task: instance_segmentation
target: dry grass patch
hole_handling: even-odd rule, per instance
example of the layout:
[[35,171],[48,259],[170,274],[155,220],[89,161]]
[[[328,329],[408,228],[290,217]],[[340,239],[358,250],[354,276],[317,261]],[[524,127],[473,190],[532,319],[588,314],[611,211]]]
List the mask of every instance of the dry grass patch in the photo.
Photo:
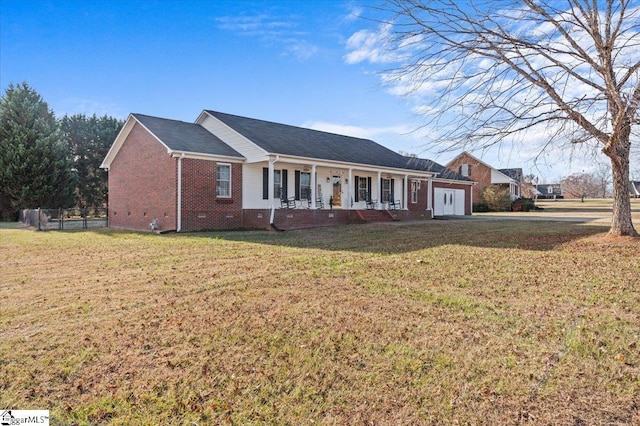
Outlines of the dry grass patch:
[[0,306],[0,408],[50,409],[55,424],[222,424],[304,423],[343,424],[630,424],[640,421],[640,331],[638,240],[602,238],[607,228],[566,223],[482,221],[430,222],[418,226],[367,225],[287,232],[234,232],[163,236],[106,230],[89,232],[36,232],[0,228]]

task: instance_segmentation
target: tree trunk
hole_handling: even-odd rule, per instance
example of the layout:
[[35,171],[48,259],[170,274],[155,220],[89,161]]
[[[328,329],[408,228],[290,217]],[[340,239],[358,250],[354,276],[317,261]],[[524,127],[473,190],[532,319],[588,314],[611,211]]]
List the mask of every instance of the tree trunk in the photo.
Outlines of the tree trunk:
[[612,220],[609,235],[618,236],[632,236],[636,237],[639,236],[632,223],[631,212],[631,207],[629,190],[630,186],[629,173],[629,150],[623,148],[617,150],[609,156],[611,160],[613,180],[613,205]]

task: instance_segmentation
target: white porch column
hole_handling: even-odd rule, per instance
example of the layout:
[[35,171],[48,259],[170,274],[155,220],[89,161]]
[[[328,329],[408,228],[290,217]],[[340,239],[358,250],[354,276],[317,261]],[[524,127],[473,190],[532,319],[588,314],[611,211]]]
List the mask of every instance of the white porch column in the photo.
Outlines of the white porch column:
[[408,202],[409,184],[408,175],[404,175],[404,191],[402,203],[402,209],[407,211],[408,207]]
[[353,185],[352,178],[352,168],[349,168],[348,171],[346,187],[347,185],[347,197],[348,209],[352,209],[353,207],[352,189]]
[[433,190],[432,177],[429,177],[427,183],[427,209],[429,209],[431,213],[431,218],[435,217],[434,216],[433,197],[432,192],[433,194]]
[[269,208],[272,209],[275,207],[273,195],[274,181],[274,165],[277,160],[276,158],[270,158],[268,162],[268,196]]
[[317,171],[316,164],[312,164],[310,181],[311,191],[311,208],[315,210],[317,208],[316,203],[317,196],[316,179],[316,175]]
[[382,210],[382,196],[380,184],[381,182],[381,173],[379,170],[377,173],[377,181],[375,185],[377,189],[377,201],[378,199],[377,208],[378,210]]

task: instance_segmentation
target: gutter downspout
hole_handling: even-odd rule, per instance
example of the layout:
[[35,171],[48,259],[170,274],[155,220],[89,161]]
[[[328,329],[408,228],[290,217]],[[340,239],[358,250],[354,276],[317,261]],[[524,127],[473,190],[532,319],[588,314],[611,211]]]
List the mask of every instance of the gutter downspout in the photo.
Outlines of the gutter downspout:
[[176,232],[181,232],[182,224],[182,216],[181,212],[182,202],[182,159],[186,156],[183,152],[178,158],[178,164],[177,166],[178,170],[177,175],[178,173],[177,190],[177,227]]

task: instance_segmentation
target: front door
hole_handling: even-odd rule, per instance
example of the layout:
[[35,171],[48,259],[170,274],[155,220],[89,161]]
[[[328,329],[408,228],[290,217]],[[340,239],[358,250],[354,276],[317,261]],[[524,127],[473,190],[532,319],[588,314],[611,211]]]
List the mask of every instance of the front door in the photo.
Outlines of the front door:
[[332,180],[333,184],[333,191],[332,195],[333,199],[333,207],[341,207],[341,198],[342,192],[341,185],[342,187],[341,181],[341,177],[337,176],[333,176]]

